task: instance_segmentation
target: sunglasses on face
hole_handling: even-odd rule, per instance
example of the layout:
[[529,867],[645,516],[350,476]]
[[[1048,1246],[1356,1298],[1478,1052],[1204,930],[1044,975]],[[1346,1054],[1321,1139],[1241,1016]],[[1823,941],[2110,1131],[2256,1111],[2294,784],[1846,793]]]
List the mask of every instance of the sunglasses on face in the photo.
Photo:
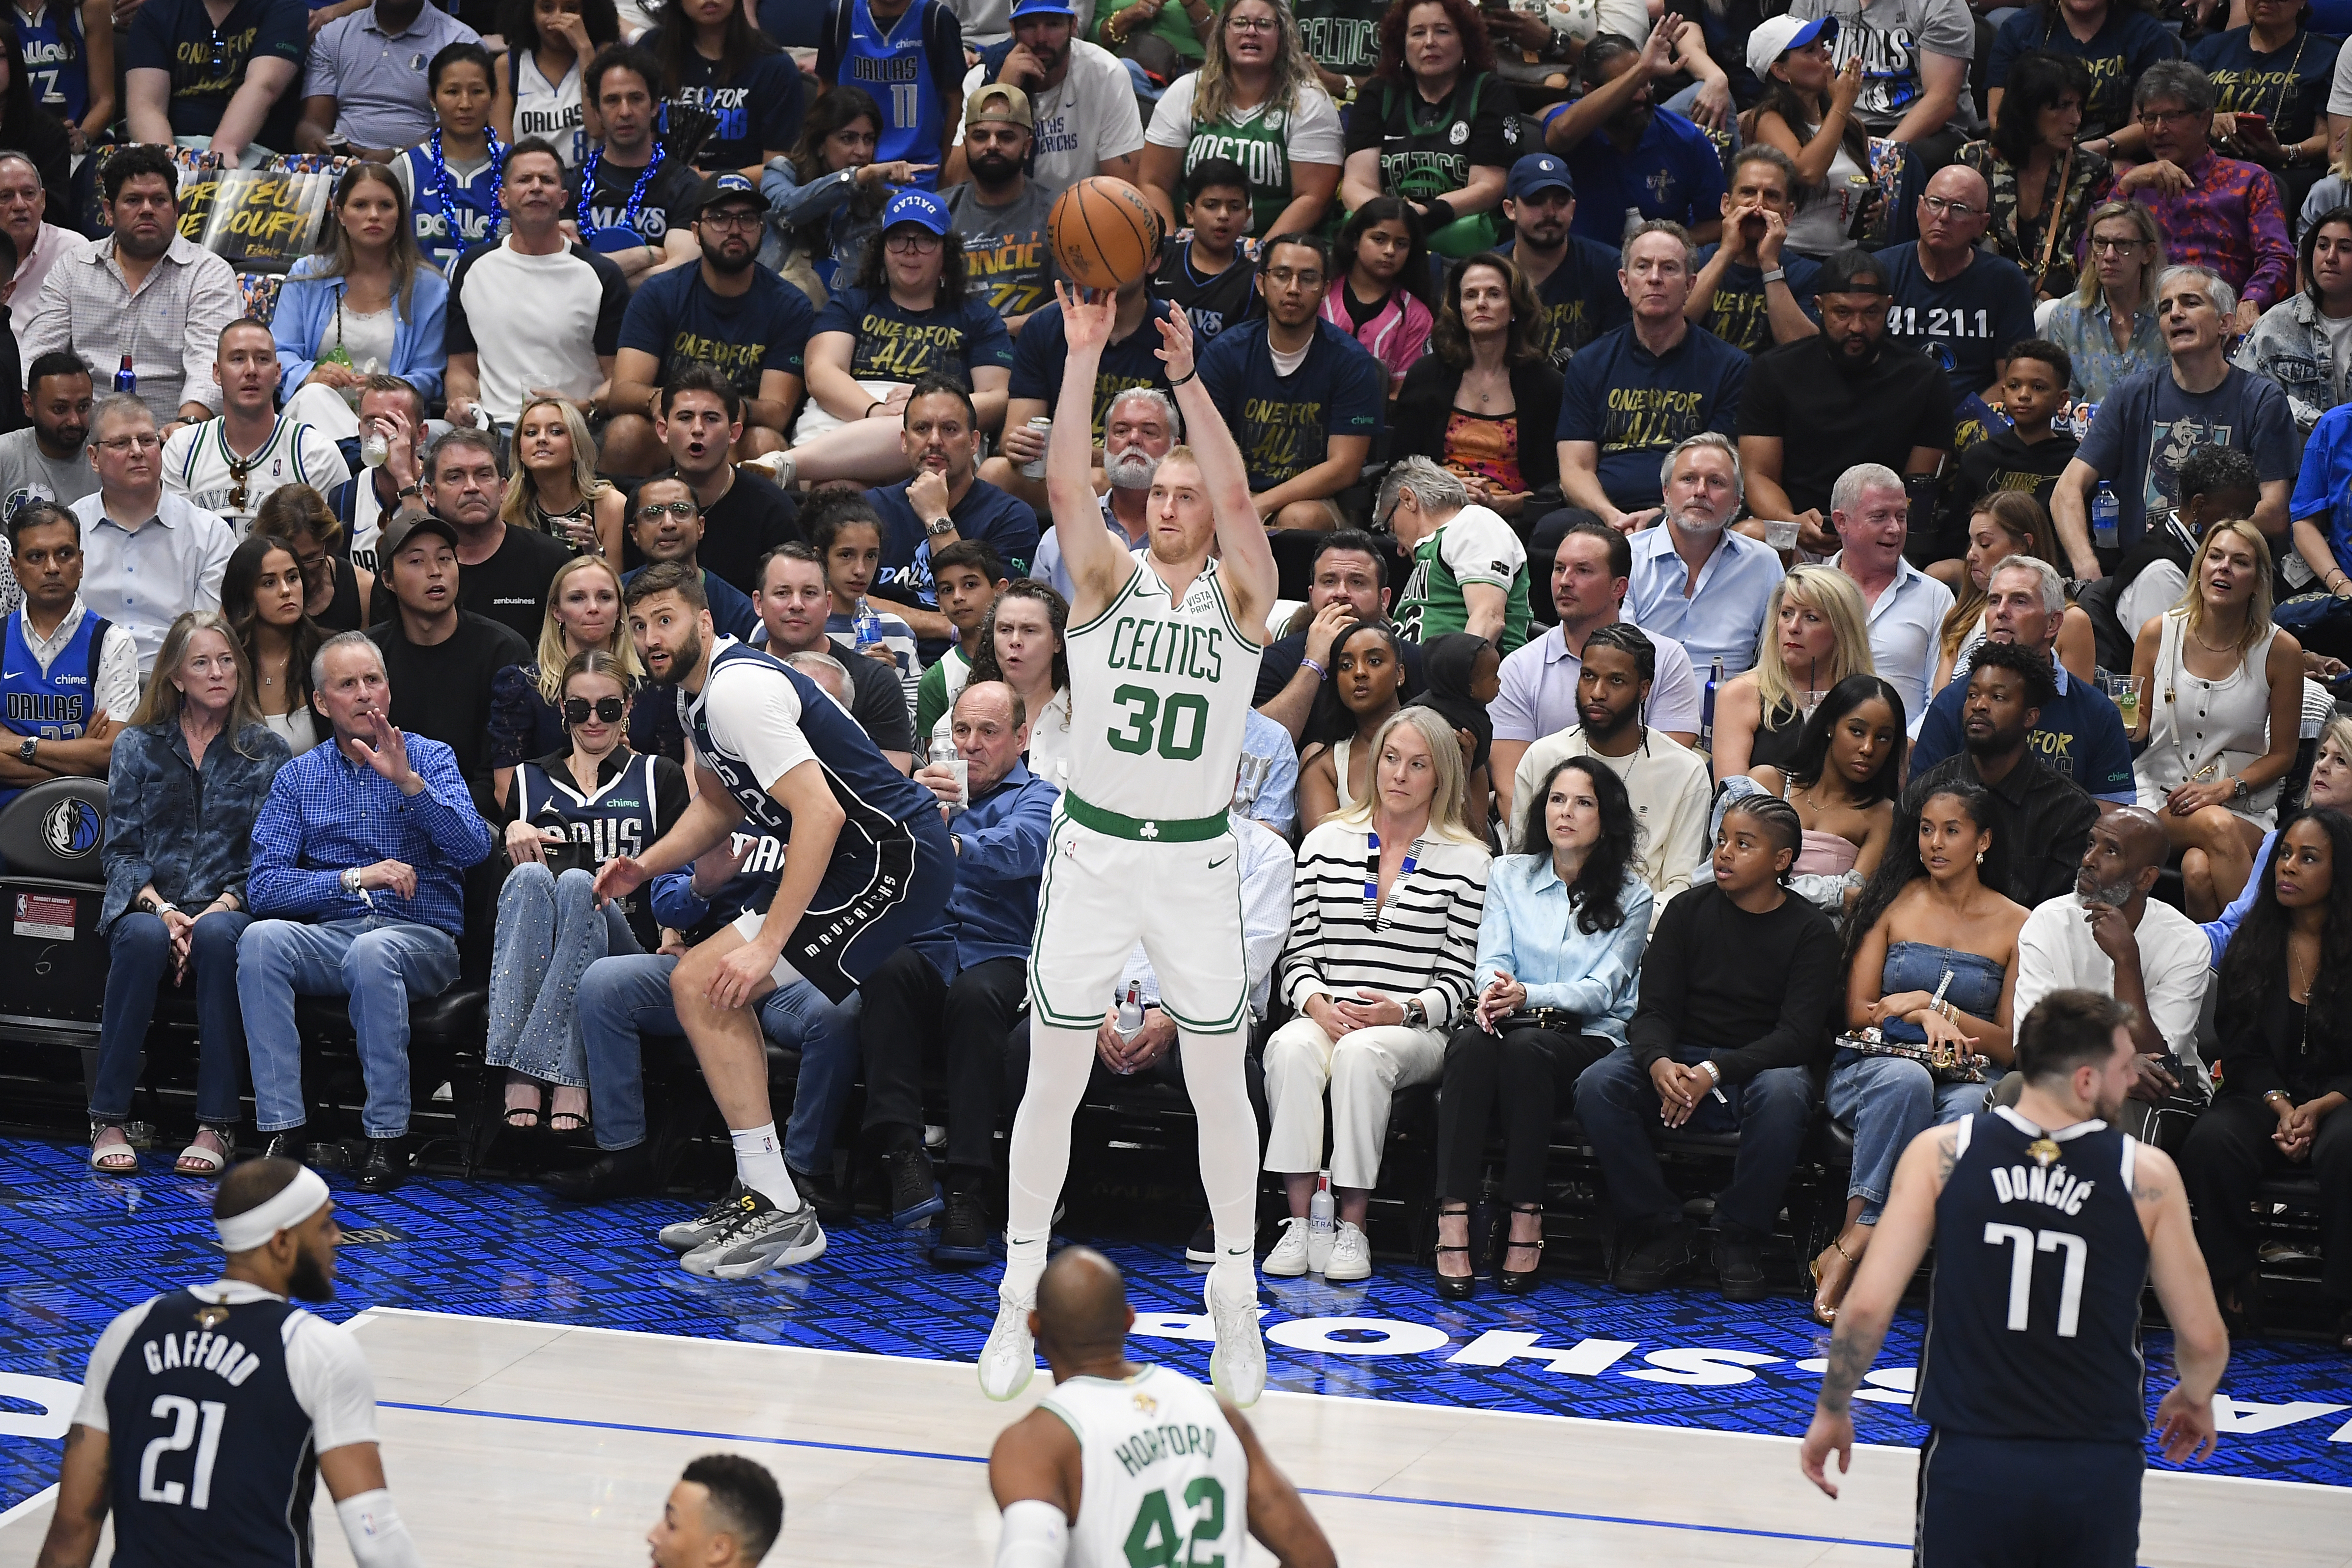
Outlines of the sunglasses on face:
[[597,720],[608,725],[618,723],[623,717],[625,706],[624,698],[609,696],[597,699],[592,704],[587,698],[567,697],[563,704],[563,716],[568,725],[576,726],[586,724],[593,715]]
[[695,517],[698,510],[698,503],[690,500],[678,500],[667,503],[650,503],[638,507],[635,516],[639,520],[650,523],[658,522],[666,514],[683,518]]

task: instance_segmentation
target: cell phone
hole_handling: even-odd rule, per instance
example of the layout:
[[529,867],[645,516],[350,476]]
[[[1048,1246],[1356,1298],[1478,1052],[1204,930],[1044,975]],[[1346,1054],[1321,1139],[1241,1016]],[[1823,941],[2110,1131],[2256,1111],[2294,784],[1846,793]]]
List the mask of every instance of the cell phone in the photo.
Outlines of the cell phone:
[[2250,124],[2257,130],[2267,129],[2268,122],[2266,114],[2253,111],[2240,111],[2234,117],[2237,124],[2242,127]]

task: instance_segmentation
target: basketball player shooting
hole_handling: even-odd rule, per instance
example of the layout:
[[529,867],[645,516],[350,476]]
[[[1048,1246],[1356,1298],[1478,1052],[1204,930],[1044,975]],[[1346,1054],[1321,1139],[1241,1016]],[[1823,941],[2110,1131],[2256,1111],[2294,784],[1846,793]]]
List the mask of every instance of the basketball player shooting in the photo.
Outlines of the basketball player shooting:
[[1193,445],[1175,447],[1161,463],[1148,497],[1149,548],[1139,558],[1105,527],[1090,483],[1093,387],[1117,308],[1108,292],[1084,298],[1058,287],[1068,356],[1046,457],[1048,502],[1075,590],[1066,644],[1072,706],[1067,788],[1055,812],[1030,965],[1033,1056],[1010,1146],[1007,1249],[998,1314],[979,1364],[982,1391],[999,1401],[1017,1396],[1035,1371],[1029,1319],[1046,1258],[1050,1218],[1067,1170],[1071,1123],[1089,1074],[1102,1005],[1139,939],[1161,979],[1164,1010],[1179,1024],[1182,1069],[1199,1127],[1199,1160],[1219,1254],[1203,1288],[1215,1338],[1211,1374],[1218,1392],[1238,1406],[1255,1403],[1265,1382],[1254,1261],[1256,1129],[1242,1075],[1248,1013],[1237,845],[1226,821],[1277,570],[1234,439],[1195,373],[1192,330],[1183,311],[1160,322],[1162,361]]

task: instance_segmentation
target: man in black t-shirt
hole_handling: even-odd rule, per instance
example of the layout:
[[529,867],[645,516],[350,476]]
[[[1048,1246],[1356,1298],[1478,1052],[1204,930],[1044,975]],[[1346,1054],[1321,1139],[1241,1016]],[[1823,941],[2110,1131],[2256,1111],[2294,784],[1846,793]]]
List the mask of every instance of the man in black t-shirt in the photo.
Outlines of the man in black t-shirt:
[[130,19],[119,62],[124,70],[129,141],[170,146],[176,137],[200,138],[233,169],[251,150],[293,152],[302,98],[299,85],[310,37],[304,6],[297,0],[235,0],[223,16],[215,16],[203,0],[152,0]]
[[1819,279],[1820,335],[1772,348],[1752,361],[1738,414],[1738,446],[1749,512],[1758,518],[1799,521],[1802,547],[1819,555],[1842,548],[1825,520],[1837,476],[1858,464],[1875,463],[1909,476],[1935,474],[1952,446],[1953,394],[1947,378],[1918,351],[1885,341],[1890,289],[1885,261],[1854,250],[1829,257]]
[[[697,557],[706,570],[741,592],[751,593],[757,588],[760,560],[777,545],[803,538],[793,498],[758,470],[735,465],[729,455],[740,435],[741,402],[732,382],[706,365],[687,366],[660,394],[658,429],[670,463],[665,476],[686,480],[700,507],[704,531]],[[633,528],[627,541],[625,566],[631,569],[642,564]]]
[[1502,213],[1511,226],[1511,236],[1496,249],[1510,258],[1536,291],[1546,315],[1537,340],[1556,367],[1564,367],[1574,353],[1603,333],[1631,320],[1631,308],[1616,280],[1621,259],[1617,250],[1571,231],[1576,207],[1576,190],[1566,162],[1549,152],[1534,152],[1519,158],[1509,172]]
[[777,658],[809,651],[829,653],[849,673],[853,689],[848,704],[852,716],[890,763],[903,773],[910,770],[916,747],[911,719],[903,685],[894,664],[860,655],[855,649],[825,633],[831,601],[823,562],[809,546],[793,540],[769,550],[759,565],[760,578],[753,597],[767,650]]
[[635,47],[614,44],[599,50],[583,74],[583,92],[594,103],[605,134],[602,144],[578,172],[572,190],[573,215],[581,241],[618,266],[632,290],[651,275],[696,263],[701,254],[691,226],[701,187],[694,171],[683,162],[667,160],[657,141],[660,68],[651,56]]
[[544,623],[548,589],[555,572],[572,557],[572,548],[548,535],[507,525],[498,513],[504,493],[494,437],[467,427],[451,431],[436,440],[425,454],[425,501],[436,517],[449,524],[458,566],[463,570],[458,607],[504,624],[534,648]]
[[1889,336],[1920,349],[1949,376],[1956,397],[1979,396],[1989,402],[1995,390],[1997,359],[2010,345],[2033,336],[2033,287],[2015,263],[1977,247],[1989,225],[1990,195],[1986,178],[1972,169],[1955,164],[1934,174],[1917,204],[1918,240],[1883,250],[1892,299],[1887,327]]

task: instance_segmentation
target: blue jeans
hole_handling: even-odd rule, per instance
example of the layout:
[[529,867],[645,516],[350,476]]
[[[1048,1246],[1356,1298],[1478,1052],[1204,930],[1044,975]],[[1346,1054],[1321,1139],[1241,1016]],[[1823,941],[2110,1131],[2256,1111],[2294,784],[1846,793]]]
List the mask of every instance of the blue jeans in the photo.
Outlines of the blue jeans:
[[[110,967],[104,993],[98,1067],[89,1108],[92,1120],[120,1120],[130,1113],[143,1046],[159,991],[172,966],[167,930],[160,915],[128,911],[118,917],[109,931]],[[199,1009],[198,1120],[209,1125],[233,1125],[239,1120],[241,1077],[246,1041],[237,988],[238,940],[252,920],[247,913],[221,911],[200,916],[192,932],[189,964]]]
[[557,879],[542,862],[525,862],[510,870],[499,894],[488,1009],[486,1060],[490,1066],[515,1070],[542,1082],[578,1088],[587,1082],[576,1019],[575,996],[582,976],[592,963],[616,950],[625,954],[642,951],[616,900],[598,910],[593,894],[593,873],[574,868]]
[[[578,988],[578,1014],[598,1147],[610,1153],[635,1147],[647,1136],[639,1038],[646,1033],[683,1039],[668,985],[677,960],[663,954],[603,957],[589,966]],[[802,1056],[795,1094],[784,1136],[784,1156],[793,1169],[829,1175],[830,1149],[859,1064],[858,997],[835,1005],[806,979],[773,990],[760,1003],[760,1025],[770,1040],[801,1048]]]
[[[1771,1234],[1815,1104],[1811,1071],[1791,1066],[1764,1070],[1743,1084],[1723,1083],[1723,1101],[1705,1095],[1683,1130],[1707,1134],[1738,1133],[1739,1139],[1731,1181],[1717,1197],[1717,1224],[1760,1239]],[[1647,1071],[1637,1063],[1630,1047],[1621,1046],[1580,1073],[1574,1089],[1577,1114],[1603,1171],[1611,1205],[1622,1221],[1659,1229],[1680,1223],[1684,1208],[1661,1173],[1650,1134],[1661,1127],[1659,1097]],[[1676,1047],[1674,1058],[1687,1066],[1708,1056],[1702,1047]]]
[[1866,1055],[1851,1050],[1840,1050],[1828,1078],[1826,1102],[1830,1115],[1853,1131],[1854,1145],[1848,1196],[1864,1200],[1857,1222],[1873,1226],[1878,1222],[1896,1165],[1913,1139],[1928,1127],[1971,1115],[1983,1109],[1987,1090],[1997,1083],[1937,1083],[1924,1065],[1906,1059]]
[[256,920],[239,941],[237,987],[247,1030],[258,1128],[266,1134],[302,1125],[307,1116],[301,1084],[300,1039],[295,1020],[295,996],[347,996],[366,1089],[362,1128],[371,1139],[404,1136],[411,1116],[408,1052],[410,996],[436,997],[456,980],[459,964],[456,942],[450,934],[430,926],[374,916],[315,924],[275,919]]

